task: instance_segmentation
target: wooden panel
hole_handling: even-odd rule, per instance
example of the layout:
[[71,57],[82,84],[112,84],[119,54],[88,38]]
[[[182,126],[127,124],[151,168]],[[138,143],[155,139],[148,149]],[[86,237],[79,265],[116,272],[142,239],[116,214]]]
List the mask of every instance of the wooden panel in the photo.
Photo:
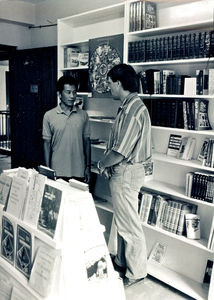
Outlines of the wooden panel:
[[42,122],[43,116],[46,111],[56,106],[57,102],[56,90],[57,70],[57,51],[56,47],[48,47],[46,48],[40,48],[16,51],[15,55],[10,60],[10,98],[11,120],[11,149],[12,147],[11,157],[12,167],[22,166],[29,167],[35,167],[43,162]]

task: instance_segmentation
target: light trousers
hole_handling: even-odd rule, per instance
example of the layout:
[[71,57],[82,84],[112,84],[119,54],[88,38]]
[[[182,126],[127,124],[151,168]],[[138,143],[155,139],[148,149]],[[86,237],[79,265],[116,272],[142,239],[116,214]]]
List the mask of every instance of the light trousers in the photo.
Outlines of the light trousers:
[[139,192],[145,177],[145,172],[142,164],[132,164],[126,163],[112,167],[112,176],[109,182],[114,212],[115,225],[117,230],[118,240],[117,254],[115,260],[118,265],[126,268],[126,277],[132,279],[137,279],[146,277],[147,273],[147,251],[145,237],[138,212],[138,194]]

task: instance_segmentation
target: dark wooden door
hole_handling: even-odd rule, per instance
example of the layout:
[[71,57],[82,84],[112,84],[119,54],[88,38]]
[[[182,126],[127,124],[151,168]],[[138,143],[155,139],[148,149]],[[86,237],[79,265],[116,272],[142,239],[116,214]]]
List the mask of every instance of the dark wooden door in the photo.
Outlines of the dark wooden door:
[[12,168],[22,166],[28,168],[36,167],[43,162],[42,120],[44,113],[48,110],[56,106],[57,102],[56,86],[57,74],[57,47],[48,47],[44,48],[40,48],[23,50],[16,51],[9,61],[10,77],[10,101],[11,123],[11,158]]

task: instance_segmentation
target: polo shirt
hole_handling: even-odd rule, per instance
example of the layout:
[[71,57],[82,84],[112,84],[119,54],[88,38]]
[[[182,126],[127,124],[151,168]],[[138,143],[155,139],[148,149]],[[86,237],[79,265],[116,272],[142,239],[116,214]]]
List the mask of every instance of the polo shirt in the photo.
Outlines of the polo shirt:
[[123,102],[116,117],[114,124],[111,130],[107,147],[107,151],[112,150],[116,151],[124,156],[126,161],[132,163],[142,163],[146,161],[151,158],[151,122],[149,114],[147,109],[142,100],[138,97],[137,93],[130,93]]
[[83,139],[91,136],[90,135],[89,120],[87,112],[74,106],[72,110],[67,114],[62,110],[60,104],[58,106],[52,109],[45,113],[43,120],[43,130],[42,134],[44,140],[49,140],[51,143],[51,166],[56,172],[56,176],[70,177],[74,176],[79,177],[84,177],[85,164],[85,160]]

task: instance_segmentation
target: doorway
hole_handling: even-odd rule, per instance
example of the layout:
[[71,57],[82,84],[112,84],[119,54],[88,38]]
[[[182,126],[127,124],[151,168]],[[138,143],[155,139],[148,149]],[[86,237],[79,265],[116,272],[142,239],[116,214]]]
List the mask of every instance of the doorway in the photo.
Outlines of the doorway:
[[9,60],[12,54],[16,50],[15,46],[4,45],[0,44],[0,154],[3,155],[10,155],[11,153],[11,137],[10,114],[10,97],[9,88],[10,90],[9,81]]

